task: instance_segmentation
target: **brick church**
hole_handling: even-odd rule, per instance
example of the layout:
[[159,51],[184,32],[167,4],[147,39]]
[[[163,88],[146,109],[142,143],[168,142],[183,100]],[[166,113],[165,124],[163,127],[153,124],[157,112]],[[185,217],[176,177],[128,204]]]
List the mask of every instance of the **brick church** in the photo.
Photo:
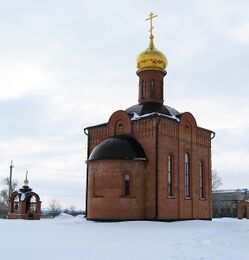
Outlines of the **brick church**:
[[154,42],[152,19],[157,16],[151,13],[148,19],[150,23],[150,46],[137,57],[137,71],[139,91],[138,104],[132,106],[125,110],[119,110],[110,115],[109,122],[85,128],[88,139],[87,181],[86,198],[86,219],[91,220],[165,220],[198,219],[212,219],[211,192],[211,140],[214,136],[214,132],[198,126],[193,115],[188,112],[181,113],[164,103],[164,79],[166,75],[167,59],[164,54],[155,48]]

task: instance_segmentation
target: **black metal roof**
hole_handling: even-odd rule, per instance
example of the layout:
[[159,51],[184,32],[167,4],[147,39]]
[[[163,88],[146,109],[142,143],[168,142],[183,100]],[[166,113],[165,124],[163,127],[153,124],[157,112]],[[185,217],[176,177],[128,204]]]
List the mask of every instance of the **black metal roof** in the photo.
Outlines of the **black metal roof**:
[[32,191],[32,190],[28,185],[24,185],[23,187],[19,189],[21,191],[19,192],[26,193]]
[[130,107],[127,109],[126,110],[127,113],[135,113],[139,116],[140,116],[152,113],[157,113],[164,114],[170,116],[181,114],[178,111],[173,108],[164,105],[159,103],[153,102],[146,102],[146,103],[134,105],[135,106]]
[[122,135],[124,136],[118,136],[110,137],[107,139],[103,141],[94,148],[89,157],[89,161],[95,160],[110,159],[117,159],[138,160],[146,160],[146,156],[142,147],[134,138],[128,136]]

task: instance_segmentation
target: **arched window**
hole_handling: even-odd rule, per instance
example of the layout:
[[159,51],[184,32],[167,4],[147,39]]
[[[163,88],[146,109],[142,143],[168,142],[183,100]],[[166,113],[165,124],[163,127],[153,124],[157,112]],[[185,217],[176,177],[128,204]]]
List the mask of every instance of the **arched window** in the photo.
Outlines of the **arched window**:
[[153,97],[154,95],[154,80],[151,80],[150,83],[150,97]]
[[171,197],[173,196],[173,163],[172,156],[170,155],[168,155],[168,196]]
[[13,202],[13,212],[16,213],[19,211],[19,197],[20,196],[16,195]]
[[101,172],[99,172],[96,170],[93,172],[94,173],[90,175],[92,179],[92,195],[95,197],[103,197],[103,180]]
[[204,169],[204,165],[203,161],[200,161],[200,170],[199,168],[200,174],[200,198],[204,198],[205,196],[205,176]]
[[128,174],[127,173],[124,177],[125,184],[124,195],[126,196],[130,196],[130,175]]
[[146,84],[144,80],[142,80],[142,98],[145,98],[146,92]]
[[188,153],[185,153],[185,197],[190,197],[190,157]]
[[35,213],[36,211],[36,207],[37,205],[35,196],[30,197],[27,201],[27,205],[28,203],[27,208],[27,212],[31,213]]
[[160,89],[161,93],[161,97],[163,100],[163,90],[164,84],[162,80],[161,83],[161,91]]

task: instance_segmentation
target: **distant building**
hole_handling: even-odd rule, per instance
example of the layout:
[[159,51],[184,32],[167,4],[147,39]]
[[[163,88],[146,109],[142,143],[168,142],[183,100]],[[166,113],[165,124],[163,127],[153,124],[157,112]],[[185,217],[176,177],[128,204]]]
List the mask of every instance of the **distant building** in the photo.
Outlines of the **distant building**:
[[32,191],[32,190],[28,185],[29,182],[27,178],[27,173],[26,175],[26,179],[25,179],[23,187],[19,189],[19,190],[12,193],[10,200],[8,212],[8,219],[22,219],[39,220],[41,215],[41,203],[40,198],[38,194]]
[[[138,56],[137,60],[138,90],[139,88],[138,104],[130,107],[124,111],[120,110],[113,113],[107,123],[93,126],[86,128],[85,132],[88,136],[87,185],[86,208],[86,217],[90,220],[134,220],[138,219],[159,220],[204,219],[212,219],[211,198],[211,140],[214,136],[213,132],[198,126],[193,115],[189,112],[181,113],[171,107],[164,104],[164,78],[166,74],[167,59],[164,54],[155,48],[151,26],[149,47]],[[151,14],[149,19],[156,17]],[[123,93],[120,93],[120,98],[123,98]]]
[[[244,201],[249,200],[249,190],[247,189],[236,189],[234,190],[220,190],[214,191],[212,192],[213,212],[213,217],[217,218],[224,217],[231,217],[235,218],[238,217],[237,210],[238,212],[238,206],[240,202]],[[242,215],[244,214],[243,212]]]

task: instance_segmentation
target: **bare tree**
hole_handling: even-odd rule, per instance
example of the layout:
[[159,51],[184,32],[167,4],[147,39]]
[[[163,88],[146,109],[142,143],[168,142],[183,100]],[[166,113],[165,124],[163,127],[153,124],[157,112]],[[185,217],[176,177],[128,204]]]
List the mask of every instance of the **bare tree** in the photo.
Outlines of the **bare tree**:
[[49,203],[49,210],[50,214],[54,217],[58,216],[61,212],[61,207],[60,203],[56,200],[51,200]]
[[72,205],[68,208],[64,209],[64,211],[63,212],[67,214],[69,214],[73,216],[76,216],[78,213],[78,211],[77,211],[75,206]]
[[222,186],[222,180],[220,176],[219,176],[217,171],[216,170],[212,170],[212,190],[216,190]]
[[[10,181],[9,177],[5,177],[1,183],[2,184],[8,187],[6,188],[2,189],[0,193],[0,198],[2,206],[3,207],[7,208],[9,203],[9,191]],[[12,180],[11,184],[11,188],[10,193],[11,194],[15,191],[18,185],[18,182],[16,180]]]

